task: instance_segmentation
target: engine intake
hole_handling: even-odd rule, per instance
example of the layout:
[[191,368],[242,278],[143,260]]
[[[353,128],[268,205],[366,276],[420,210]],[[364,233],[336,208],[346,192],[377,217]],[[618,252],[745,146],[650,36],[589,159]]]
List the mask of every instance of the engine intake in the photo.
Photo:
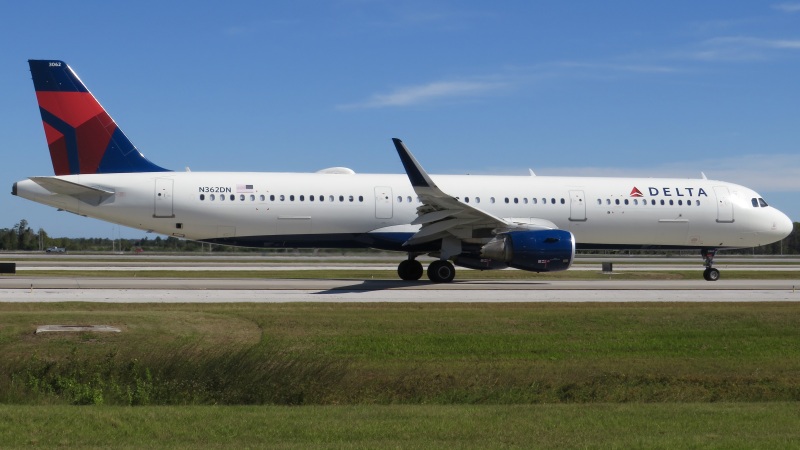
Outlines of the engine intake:
[[533,231],[513,231],[500,234],[482,247],[480,256],[504,263],[511,267],[523,270],[539,272],[559,271],[568,269],[574,259],[575,253],[575,240],[571,232],[563,230],[537,230]]

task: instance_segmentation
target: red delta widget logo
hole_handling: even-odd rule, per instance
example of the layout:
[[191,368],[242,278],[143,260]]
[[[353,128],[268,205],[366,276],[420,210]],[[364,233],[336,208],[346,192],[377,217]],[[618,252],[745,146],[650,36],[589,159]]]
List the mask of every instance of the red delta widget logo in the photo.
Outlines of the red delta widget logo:
[[[701,186],[700,188],[694,187],[663,187],[659,188],[655,187],[648,187],[648,194],[652,197],[660,196],[671,197],[708,197],[706,192]],[[630,193],[630,197],[645,197],[641,190],[634,186]]]

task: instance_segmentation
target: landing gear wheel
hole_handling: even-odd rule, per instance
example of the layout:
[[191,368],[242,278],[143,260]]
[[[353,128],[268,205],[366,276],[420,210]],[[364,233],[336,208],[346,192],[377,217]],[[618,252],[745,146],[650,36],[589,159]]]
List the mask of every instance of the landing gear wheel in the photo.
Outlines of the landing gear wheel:
[[720,276],[720,271],[712,267],[714,257],[716,253],[717,249],[710,248],[702,248],[701,251],[701,256],[703,257],[706,268],[703,274],[704,279],[707,281],[715,281],[719,280]]
[[398,266],[397,272],[399,276],[402,280],[411,281],[419,280],[423,273],[423,269],[422,264],[414,259],[409,259],[401,262]]
[[705,269],[703,276],[706,281],[715,281],[719,280],[720,276],[720,273],[718,269],[712,268],[710,267]]
[[448,261],[437,260],[429,264],[428,269],[427,268],[428,278],[435,283],[449,283],[455,278],[455,267]]

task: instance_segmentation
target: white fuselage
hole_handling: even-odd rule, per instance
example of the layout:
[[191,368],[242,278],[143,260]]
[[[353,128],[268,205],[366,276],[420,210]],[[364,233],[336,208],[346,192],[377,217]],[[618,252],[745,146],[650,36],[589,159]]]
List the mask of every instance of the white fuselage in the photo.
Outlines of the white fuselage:
[[[252,246],[323,247],[374,247],[392,250],[407,250],[401,244],[420,227],[410,224],[417,216],[419,201],[405,174],[240,173],[160,172],[60,176],[56,178],[114,193],[97,206],[65,193],[54,194],[29,179],[16,184],[17,195],[47,205],[126,226],[194,240]],[[759,195],[746,187],[725,182],[700,179],[614,178],[520,176],[431,175],[440,189],[461,201],[496,216],[523,224],[544,220],[573,233],[579,248],[714,248],[759,246],[784,238],[792,230],[792,223],[782,212],[758,202]],[[465,242],[486,243],[486,235],[462,236]]]

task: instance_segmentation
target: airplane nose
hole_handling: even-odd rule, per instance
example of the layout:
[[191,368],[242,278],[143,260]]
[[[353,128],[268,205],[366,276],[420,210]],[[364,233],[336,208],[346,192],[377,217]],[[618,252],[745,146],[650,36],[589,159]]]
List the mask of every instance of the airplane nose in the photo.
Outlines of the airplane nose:
[[774,221],[772,229],[777,240],[781,240],[791,234],[794,229],[794,224],[788,216],[777,210],[777,216]]

